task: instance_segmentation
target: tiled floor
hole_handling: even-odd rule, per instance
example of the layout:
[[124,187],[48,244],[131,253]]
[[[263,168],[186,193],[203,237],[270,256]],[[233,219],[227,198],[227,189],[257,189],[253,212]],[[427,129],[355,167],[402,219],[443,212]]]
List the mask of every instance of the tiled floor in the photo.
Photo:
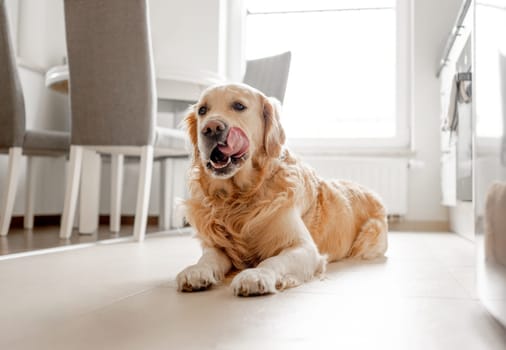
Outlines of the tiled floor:
[[132,242],[102,243],[82,249],[0,261],[0,349],[324,349],[488,349],[506,349],[506,332],[488,314],[477,299],[474,289],[474,253],[472,244],[452,234],[438,233],[391,233],[388,259],[365,263],[345,261],[329,265],[326,278],[271,296],[248,298],[235,297],[226,283],[207,292],[184,294],[176,292],[174,278],[181,269],[197,260],[200,253],[198,242],[186,235],[153,235],[141,244]]
[[[16,254],[21,254],[32,251],[37,250],[53,248],[61,248],[71,246],[96,243],[98,241],[110,240],[129,237],[133,235],[133,225],[126,225],[122,224],[120,232],[109,232],[109,225],[101,225],[95,233],[91,234],[79,234],[75,228],[69,239],[60,239],[58,234],[59,230],[59,226],[55,225],[37,226],[33,229],[11,228],[7,236],[0,237],[0,256]],[[147,233],[153,233],[158,231],[158,225],[149,225],[147,228]]]

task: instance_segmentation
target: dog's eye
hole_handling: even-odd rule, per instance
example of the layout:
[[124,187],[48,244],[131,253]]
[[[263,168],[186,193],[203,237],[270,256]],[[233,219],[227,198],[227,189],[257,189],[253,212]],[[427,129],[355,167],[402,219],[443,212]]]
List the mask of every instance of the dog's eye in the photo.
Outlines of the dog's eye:
[[208,110],[206,106],[203,106],[199,108],[198,111],[198,115],[202,116],[206,114]]
[[234,110],[238,111],[242,111],[246,109],[246,105],[245,107],[242,103],[238,102],[234,102],[232,106]]

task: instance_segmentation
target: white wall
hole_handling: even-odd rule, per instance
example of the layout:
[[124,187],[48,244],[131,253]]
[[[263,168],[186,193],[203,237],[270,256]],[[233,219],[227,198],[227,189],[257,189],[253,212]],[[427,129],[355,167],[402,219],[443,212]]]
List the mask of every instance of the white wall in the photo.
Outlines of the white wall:
[[17,41],[18,17],[18,1],[16,0],[5,0],[6,7],[7,9],[7,13],[9,20],[10,24],[11,34],[14,38],[13,43],[14,49],[17,50]]
[[187,0],[183,1],[171,0],[149,0],[154,57],[157,65],[166,65],[174,67],[179,67],[184,70],[191,70],[198,66],[200,70],[221,73],[225,73],[219,61],[224,59],[225,52],[222,52],[221,37],[216,33],[219,33],[222,16],[220,12],[220,0]]
[[235,63],[240,60],[242,52],[239,50],[231,52],[227,49],[230,41],[240,41],[242,37],[242,23],[235,14],[242,12],[242,0],[188,0],[184,1],[174,0],[149,0],[155,65],[160,69],[166,66],[192,72],[198,71],[209,72],[225,77],[235,79],[237,74],[242,69]]
[[408,213],[405,220],[416,221],[448,221],[448,210],[440,204],[441,199],[440,184],[440,147],[439,84],[436,74],[439,63],[446,40],[455,21],[462,0],[414,0],[414,40],[413,44],[414,60],[413,85],[414,83],[413,128],[415,158],[423,163],[423,167],[411,169],[409,173],[408,198]]
[[19,0],[18,11],[19,11],[18,26],[18,55],[30,63],[47,69],[52,66],[61,63],[63,58],[66,54],[63,9],[63,0]]

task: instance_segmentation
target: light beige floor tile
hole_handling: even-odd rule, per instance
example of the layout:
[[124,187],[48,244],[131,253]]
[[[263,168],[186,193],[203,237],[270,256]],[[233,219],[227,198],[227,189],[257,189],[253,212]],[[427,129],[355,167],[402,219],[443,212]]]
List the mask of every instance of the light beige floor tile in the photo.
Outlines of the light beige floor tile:
[[478,294],[476,286],[476,270],[474,266],[472,267],[459,267],[449,268],[450,272],[454,277],[464,288],[471,298],[478,299]]
[[159,288],[136,295],[94,312],[79,317],[57,326],[55,330],[10,345],[12,349],[301,349],[324,347],[354,349],[486,349],[490,350],[503,349],[506,344],[506,335],[476,301],[421,298],[338,297],[326,294],[282,293],[273,296],[252,298],[239,298],[232,296],[229,289],[221,287],[211,291],[192,294],[181,294],[170,288]]
[[451,235],[449,238],[447,235],[443,235],[440,243],[435,238],[431,240],[429,244],[439,262],[440,261],[444,266],[453,267],[474,267],[476,259],[475,254],[475,246],[469,241],[457,235]]
[[393,259],[389,259],[383,262],[365,263],[358,261],[346,261],[329,264],[325,277],[320,281],[313,281],[293,290],[295,292],[323,293],[334,294],[341,296],[382,296],[427,297],[470,299],[470,295],[461,283],[445,268],[437,264],[429,262]]
[[175,274],[185,266],[196,261],[200,253],[199,244],[191,237],[162,237],[147,240],[141,244],[133,242],[104,245],[58,253],[8,260],[0,262],[0,274],[2,282],[0,290],[0,334],[5,339],[15,339],[24,336],[26,331],[33,328],[38,328],[41,323],[75,316],[104,306],[116,301],[152,288],[175,278]]
[[393,232],[389,234],[388,250],[387,255],[392,258],[399,258],[405,260],[422,260],[426,261],[435,259],[435,256],[432,250],[428,244],[428,239],[427,234],[417,233],[403,233]]
[[[177,292],[174,278],[181,269],[196,262],[200,254],[199,242],[189,237],[155,237],[141,244],[129,243],[106,245],[60,253],[0,261],[0,349],[296,349],[342,348],[351,349],[506,349],[506,335],[469,291],[472,284],[469,247],[456,236],[448,234],[392,233],[387,259],[368,262],[345,261],[329,265],[327,277],[273,296],[250,298],[235,298],[227,285],[219,286],[205,293],[183,294]],[[442,244],[437,246],[439,236]]]

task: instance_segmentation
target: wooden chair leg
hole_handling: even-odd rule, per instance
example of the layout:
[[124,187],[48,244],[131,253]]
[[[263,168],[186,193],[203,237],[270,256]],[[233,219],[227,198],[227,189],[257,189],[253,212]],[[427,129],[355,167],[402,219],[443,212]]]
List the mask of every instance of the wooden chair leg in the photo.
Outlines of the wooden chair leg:
[[9,149],[8,159],[8,167],[4,190],[4,194],[0,205],[0,236],[6,236],[8,233],[12,215],[16,193],[22,154],[22,149],[19,147],[13,147]]
[[113,154],[111,157],[111,187],[110,210],[110,231],[115,232],[119,232],[121,224],[121,207],[123,186],[124,166],[124,155],[120,154]]
[[151,184],[153,161],[153,146],[142,146],[141,153],[140,166],[138,188],[136,204],[136,209],[134,225],[134,239],[140,242],[144,240],[146,231],[148,211]]
[[34,213],[35,191],[35,177],[34,164],[35,160],[33,156],[28,156],[27,159],[26,177],[25,200],[24,226],[25,229],[33,229],[34,223]]
[[66,185],[64,205],[60,230],[60,238],[65,239],[70,238],[75,214],[78,195],[81,172],[83,153],[83,146],[71,146],[70,153],[70,157]]

